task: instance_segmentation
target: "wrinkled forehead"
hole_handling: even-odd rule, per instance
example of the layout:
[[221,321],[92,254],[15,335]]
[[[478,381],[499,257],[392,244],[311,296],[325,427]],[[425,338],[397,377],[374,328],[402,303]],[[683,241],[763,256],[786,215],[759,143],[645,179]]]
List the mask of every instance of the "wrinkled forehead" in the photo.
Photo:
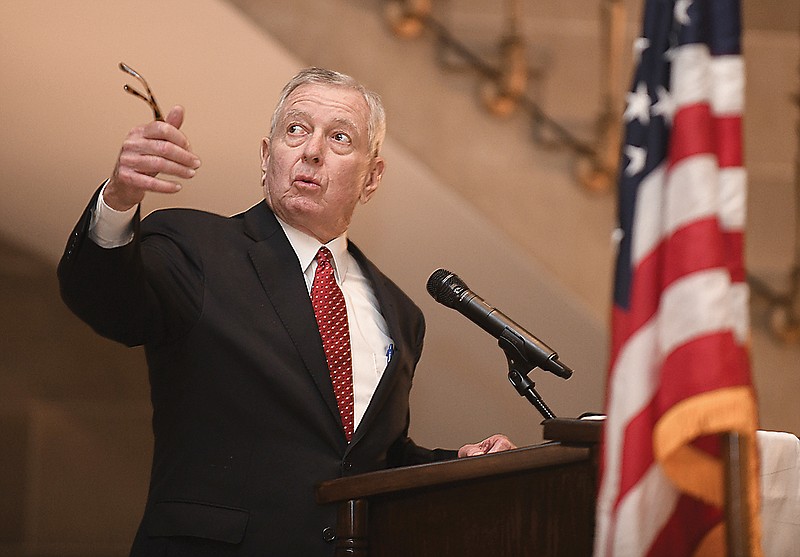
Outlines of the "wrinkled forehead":
[[334,120],[350,121],[358,129],[366,132],[369,115],[369,108],[365,99],[359,91],[349,87],[337,85],[309,83],[300,85],[287,96],[280,118],[282,119],[291,114],[302,113],[319,118],[326,118]]

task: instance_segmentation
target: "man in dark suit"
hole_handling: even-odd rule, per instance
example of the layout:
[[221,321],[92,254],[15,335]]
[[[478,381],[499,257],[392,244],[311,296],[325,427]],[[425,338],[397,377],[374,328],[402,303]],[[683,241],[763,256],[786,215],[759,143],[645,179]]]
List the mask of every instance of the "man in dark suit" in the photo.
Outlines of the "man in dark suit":
[[[151,483],[144,515],[131,555],[325,556],[333,554],[335,508],[314,503],[314,486],[323,480],[395,466],[427,462],[514,448],[505,436],[498,435],[455,451],[423,449],[408,438],[409,394],[424,335],[424,318],[416,305],[347,239],[346,232],[356,205],[368,202],[379,186],[385,165],[379,153],[386,128],[381,99],[344,74],[313,68],[299,73],[284,89],[262,145],[264,200],[242,214],[227,218],[199,211],[178,209],[157,211],[139,223],[138,207],[146,192],[175,193],[181,186],[161,176],[190,179],[201,165],[182,132],[183,110],[175,106],[164,120],[133,129],[123,144],[114,172],[93,198],[71,237],[59,267],[62,296],[71,309],[101,334],[129,345],[144,345],[149,368],[155,441]],[[343,300],[334,325],[331,316],[330,299]]]

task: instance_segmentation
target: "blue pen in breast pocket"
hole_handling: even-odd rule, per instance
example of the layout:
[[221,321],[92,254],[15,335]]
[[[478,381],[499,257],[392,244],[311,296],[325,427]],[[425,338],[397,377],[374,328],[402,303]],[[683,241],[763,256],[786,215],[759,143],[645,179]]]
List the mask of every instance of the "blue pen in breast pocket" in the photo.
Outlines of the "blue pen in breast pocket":
[[387,365],[390,363],[394,354],[394,346],[391,342],[388,346],[386,353]]

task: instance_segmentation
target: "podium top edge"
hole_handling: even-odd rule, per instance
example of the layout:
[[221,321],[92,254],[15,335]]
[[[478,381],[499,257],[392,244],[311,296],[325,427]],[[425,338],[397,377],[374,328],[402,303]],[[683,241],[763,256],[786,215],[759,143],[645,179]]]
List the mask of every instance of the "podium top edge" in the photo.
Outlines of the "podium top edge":
[[322,482],[317,488],[317,501],[321,504],[362,498],[371,496],[482,478],[586,461],[592,458],[591,450],[587,447],[566,446],[559,443],[545,443],[492,454],[463,458],[455,460],[383,470]]

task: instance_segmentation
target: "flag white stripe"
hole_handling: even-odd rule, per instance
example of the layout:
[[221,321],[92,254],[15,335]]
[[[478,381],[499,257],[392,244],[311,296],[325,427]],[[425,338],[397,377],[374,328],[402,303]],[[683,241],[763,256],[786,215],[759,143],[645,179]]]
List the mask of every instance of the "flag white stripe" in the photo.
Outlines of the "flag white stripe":
[[749,285],[745,282],[732,283],[729,293],[729,307],[731,308],[733,325],[733,330],[737,343],[741,345],[746,345],[749,341],[750,320],[749,309]]
[[597,548],[604,549],[606,543],[604,536],[609,535],[612,526],[606,518],[613,516],[613,509],[619,494],[619,490],[624,430],[632,416],[638,414],[651,399],[657,386],[654,374],[644,372],[656,364],[656,328],[652,319],[636,331],[622,349],[614,366],[608,391],[607,414],[604,432],[605,457],[603,479],[598,496],[598,507],[603,510],[597,513],[599,522]]
[[744,62],[740,55],[711,56],[705,44],[687,44],[674,49],[672,53],[672,82],[670,88],[673,102],[677,109],[690,104],[709,103],[713,115],[740,115],[744,110]]
[[651,254],[660,242],[680,227],[699,219],[715,215],[717,211],[715,189],[710,187],[697,187],[698,183],[705,184],[716,183],[718,174],[715,158],[711,155],[704,154],[691,157],[674,166],[667,175],[661,166],[643,181],[640,186],[636,204],[636,219],[634,224],[631,263],[634,268],[638,266],[644,258]]
[[721,227],[727,231],[740,231],[744,230],[746,218],[747,176],[745,168],[740,167],[728,167],[720,170],[719,214]]
[[694,339],[714,333],[733,329],[733,315],[729,306],[731,283],[729,274],[726,268],[715,268],[691,274],[676,281],[663,291],[658,319],[660,355],[669,354]]
[[[646,555],[651,545],[671,517],[680,495],[658,465],[654,463],[620,504],[617,511],[617,522],[626,526],[616,530],[612,555],[619,556]],[[648,513],[643,513],[641,509],[649,509]]]
[[631,266],[634,270],[646,255],[650,254],[663,237],[662,220],[662,198],[664,185],[666,166],[661,164],[642,180],[638,190],[635,208],[635,218],[632,235],[631,256]]
[[674,103],[677,109],[690,104],[708,103],[711,98],[711,80],[713,75],[710,69],[711,59],[708,48],[705,44],[697,44],[693,43],[680,46],[675,48],[671,51],[672,61],[670,91]]
[[711,105],[712,114],[719,116],[731,115],[740,116],[744,109],[744,89],[745,85],[744,68],[744,59],[739,55],[714,56],[711,61],[712,84]]
[[665,200],[665,205],[662,209],[665,214],[665,228],[662,233],[665,236],[670,236],[678,230],[696,221],[716,216],[718,209],[718,196],[719,171],[716,157],[711,154],[699,154],[687,158],[675,164],[668,175],[664,190]]
[[664,167],[659,167],[641,183],[636,205],[636,219],[634,227],[631,260],[634,268],[655,249],[662,240],[680,228],[700,219],[719,216],[723,230],[734,231],[743,229],[745,216],[746,174],[741,167],[719,169],[714,155],[703,154],[690,157],[673,166],[664,183]]

